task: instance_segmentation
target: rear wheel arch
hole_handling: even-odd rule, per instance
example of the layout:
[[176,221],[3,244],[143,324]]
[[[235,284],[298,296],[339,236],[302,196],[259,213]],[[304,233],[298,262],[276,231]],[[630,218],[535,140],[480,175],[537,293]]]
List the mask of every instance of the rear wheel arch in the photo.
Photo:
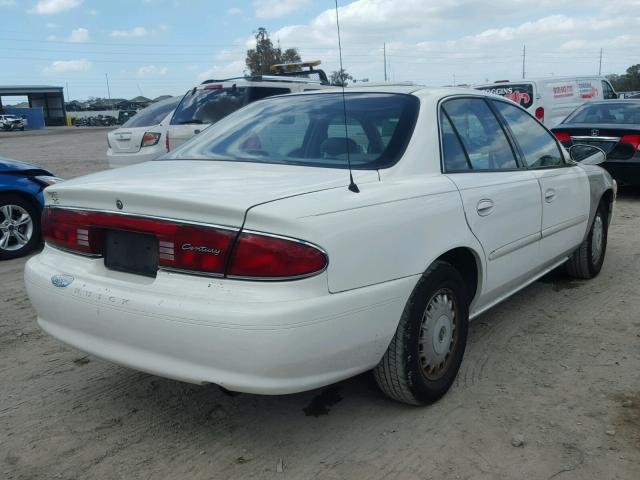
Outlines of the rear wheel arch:
[[477,253],[470,248],[466,247],[458,247],[450,250],[439,256],[435,261],[443,261],[448,263],[452,266],[459,272],[463,279],[468,291],[469,299],[468,297],[469,305],[475,298],[481,285],[482,279],[481,275],[482,270],[480,258]]

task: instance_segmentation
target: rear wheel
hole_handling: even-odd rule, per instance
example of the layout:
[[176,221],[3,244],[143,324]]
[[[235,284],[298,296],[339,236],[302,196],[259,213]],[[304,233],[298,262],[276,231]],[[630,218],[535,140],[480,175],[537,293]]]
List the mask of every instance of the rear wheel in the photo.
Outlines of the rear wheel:
[[19,196],[10,194],[0,195],[0,260],[16,258],[24,255],[28,253],[38,246],[40,242],[40,228],[39,213],[35,207],[27,200]]
[[384,356],[374,371],[374,376],[378,385],[386,395],[401,402],[417,405],[432,403],[440,398],[447,392],[454,380],[460,367],[466,344],[468,325],[468,294],[463,279],[457,270],[447,262],[437,261],[427,271],[416,287],[406,306],[396,332]]
[[608,232],[608,224],[606,204],[601,202],[594,217],[590,231],[580,246],[572,255],[565,265],[565,269],[570,276],[582,279],[589,279],[597,276],[601,269],[604,261],[606,251]]

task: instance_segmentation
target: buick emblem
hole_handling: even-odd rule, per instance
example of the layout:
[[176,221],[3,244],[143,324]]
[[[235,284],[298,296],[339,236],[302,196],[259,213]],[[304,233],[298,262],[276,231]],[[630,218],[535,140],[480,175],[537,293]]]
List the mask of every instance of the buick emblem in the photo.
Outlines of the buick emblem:
[[597,129],[592,129],[591,132],[591,136],[595,136],[594,137],[599,135],[599,130]]
[[116,207],[120,210],[124,209],[123,208],[123,202],[121,200],[117,199],[116,202]]

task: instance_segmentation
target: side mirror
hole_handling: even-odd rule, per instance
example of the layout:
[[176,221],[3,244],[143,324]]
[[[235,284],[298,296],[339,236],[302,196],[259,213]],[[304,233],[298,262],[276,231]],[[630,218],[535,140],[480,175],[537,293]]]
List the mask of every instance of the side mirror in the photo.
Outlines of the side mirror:
[[604,163],[606,160],[606,153],[601,149],[595,146],[580,144],[575,144],[569,148],[569,154],[571,159],[586,165],[598,165]]

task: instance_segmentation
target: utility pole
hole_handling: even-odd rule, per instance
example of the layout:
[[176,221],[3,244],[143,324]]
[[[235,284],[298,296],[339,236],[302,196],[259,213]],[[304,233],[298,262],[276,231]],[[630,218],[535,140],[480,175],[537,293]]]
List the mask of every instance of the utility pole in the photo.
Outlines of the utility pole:
[[110,94],[109,83],[108,79],[108,75],[109,74],[105,73],[106,83],[108,95],[108,99],[110,100],[111,99]]
[[525,76],[525,71],[526,53],[526,45],[523,45],[523,53],[522,58],[523,56],[522,65],[522,77],[524,80]]
[[598,75],[601,76],[602,66],[603,49],[601,47],[600,51],[599,62],[599,70]]
[[384,80],[386,83],[387,79],[387,68],[386,49],[386,43],[384,43],[383,46],[383,50],[384,68]]
[[66,90],[67,98],[67,102],[70,102],[69,90],[68,83],[67,81],[66,83]]

